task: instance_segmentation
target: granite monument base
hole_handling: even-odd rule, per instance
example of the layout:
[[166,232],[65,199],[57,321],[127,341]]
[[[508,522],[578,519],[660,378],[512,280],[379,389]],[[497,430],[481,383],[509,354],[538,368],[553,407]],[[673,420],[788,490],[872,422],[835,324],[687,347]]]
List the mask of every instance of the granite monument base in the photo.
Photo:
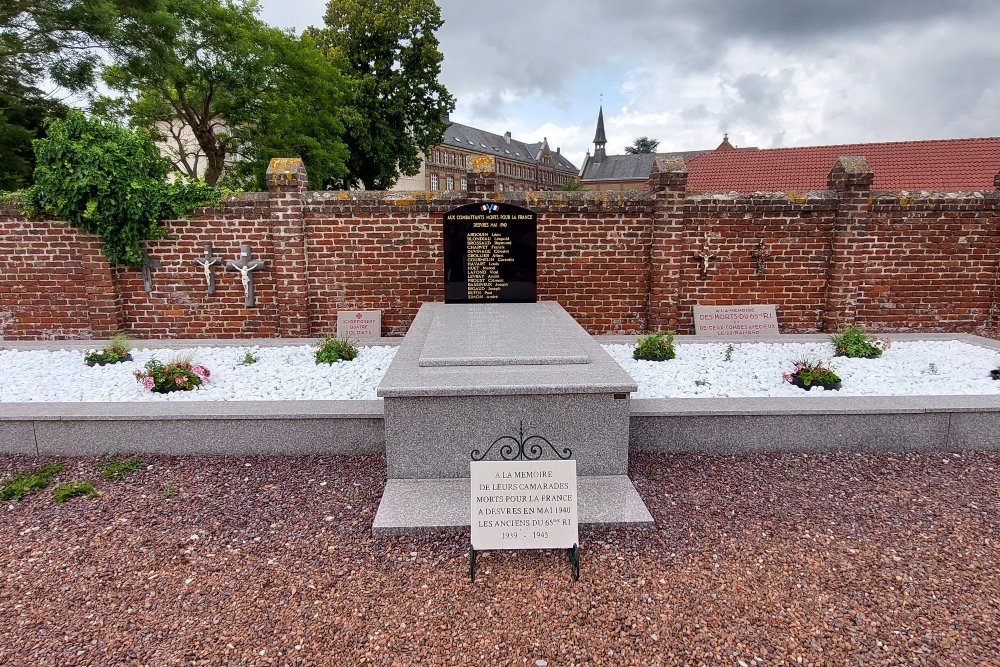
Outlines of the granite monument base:
[[384,401],[388,483],[373,526],[376,535],[468,525],[470,494],[468,477],[470,460],[576,459],[579,478],[580,523],[621,523],[652,524],[652,519],[628,478],[629,396],[637,384],[556,302],[529,304],[425,304],[416,317],[377,391]]

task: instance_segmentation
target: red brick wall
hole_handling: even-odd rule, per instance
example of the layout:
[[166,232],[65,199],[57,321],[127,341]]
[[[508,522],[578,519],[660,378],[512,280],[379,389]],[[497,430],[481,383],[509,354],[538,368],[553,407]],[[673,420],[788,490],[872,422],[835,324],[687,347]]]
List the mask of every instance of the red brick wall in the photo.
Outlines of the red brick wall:
[[915,330],[938,331],[974,330],[987,326],[995,299],[1000,240],[999,217],[995,207],[988,208],[982,198],[922,200],[916,201],[885,196],[875,203],[863,229],[858,229],[853,270],[857,296],[856,317],[871,327],[896,331]]
[[[538,213],[538,297],[558,301],[592,333],[630,333],[659,328],[693,333],[692,305],[776,304],[782,332],[834,330],[856,322],[871,329],[994,332],[1000,250],[1000,198],[995,192],[980,196],[936,194],[917,199],[868,192],[871,176],[862,160],[836,167],[829,191],[746,196],[687,193],[682,162],[651,178],[652,192],[495,193],[492,177],[470,174],[470,193],[305,192],[305,175],[298,161],[284,161],[269,177],[270,192],[237,196],[218,209],[198,210],[191,219],[165,222],[168,237],[148,243],[148,254],[162,263],[153,273],[153,292],[145,293],[140,269],[111,268],[100,253],[100,240],[59,221],[27,221],[10,206],[0,206],[0,339],[105,337],[120,329],[141,337],[231,337],[318,336],[335,331],[337,310],[382,309],[385,335],[403,335],[421,303],[443,299],[441,214],[468,201],[489,198],[527,206]],[[268,266],[255,274],[257,308],[245,308],[239,274],[215,268],[217,292],[208,296],[202,269],[193,263],[210,243],[225,260],[235,259],[243,242]],[[761,241],[772,256],[761,276],[751,255]],[[695,255],[704,251],[705,238],[712,258],[705,276]]]
[[84,263],[100,253],[100,241],[59,221],[27,221],[8,206],[0,210],[0,338],[14,339],[29,338],[76,338],[89,335],[91,329],[90,312]]
[[[686,251],[682,257],[681,284],[678,314],[680,331],[694,331],[693,305],[775,304],[782,333],[819,331],[825,307],[827,276],[830,259],[830,232],[833,224],[834,212],[831,203],[794,203],[788,199],[745,197],[737,199],[694,198],[688,201],[685,219],[684,239]],[[764,250],[773,257],[764,264],[763,275],[757,274],[757,263],[753,255],[762,241]],[[716,256],[709,261],[707,275],[702,275],[698,254],[704,253],[707,239],[709,254]]]
[[[150,259],[159,260],[161,265],[151,271],[154,291],[145,293],[141,269],[119,268],[114,271],[120,291],[125,328],[135,337],[152,338],[167,337],[192,338],[279,337],[274,281],[272,241],[269,228],[267,199],[232,201],[220,211],[199,211],[192,219],[167,221],[167,238],[148,242],[147,252]],[[214,268],[216,292],[209,296],[203,270],[192,261],[203,256],[205,246],[211,244],[225,261],[239,258],[241,243],[250,243],[254,257],[267,261],[265,269],[254,273],[256,308],[245,308],[240,274],[220,266]]]

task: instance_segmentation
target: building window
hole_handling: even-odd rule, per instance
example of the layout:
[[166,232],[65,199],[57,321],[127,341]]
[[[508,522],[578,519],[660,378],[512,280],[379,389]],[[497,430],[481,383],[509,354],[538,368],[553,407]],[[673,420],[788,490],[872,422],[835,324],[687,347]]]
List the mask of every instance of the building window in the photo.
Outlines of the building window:
[[446,178],[446,191],[450,191],[454,190],[454,180],[453,176],[449,175]]
[[467,178],[463,177],[461,179],[461,188],[462,190],[466,190],[468,189]]
[[430,189],[433,191],[439,191],[439,179],[437,174],[431,174],[430,179]]

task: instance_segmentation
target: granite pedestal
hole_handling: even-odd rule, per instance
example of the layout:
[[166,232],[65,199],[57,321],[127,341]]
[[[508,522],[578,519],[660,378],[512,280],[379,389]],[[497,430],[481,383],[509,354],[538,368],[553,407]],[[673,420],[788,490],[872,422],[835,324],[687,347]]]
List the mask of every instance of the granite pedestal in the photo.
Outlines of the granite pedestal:
[[[375,534],[466,525],[469,508],[469,464],[475,450],[489,459],[505,459],[498,439],[508,435],[507,443],[539,436],[531,441],[541,449],[529,452],[530,458],[575,458],[580,482],[581,522],[652,524],[652,519],[628,478],[629,394],[637,389],[635,382],[556,302],[531,304],[425,304],[416,317],[377,391],[383,397],[388,482],[374,525]],[[617,492],[600,495],[599,488],[613,488]]]

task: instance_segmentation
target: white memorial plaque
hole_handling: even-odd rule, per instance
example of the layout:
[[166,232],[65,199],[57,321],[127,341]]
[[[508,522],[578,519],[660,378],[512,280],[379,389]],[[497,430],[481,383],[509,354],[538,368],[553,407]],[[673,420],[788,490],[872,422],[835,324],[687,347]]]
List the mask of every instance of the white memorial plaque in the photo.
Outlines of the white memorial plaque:
[[372,310],[362,311],[354,310],[352,311],[338,311],[337,320],[337,337],[354,341],[376,339],[381,336],[381,310]]
[[694,309],[695,331],[698,336],[745,336],[749,337],[779,335],[779,331],[775,305],[704,306],[695,305]]
[[471,542],[474,550],[571,548],[578,543],[576,460],[541,460],[537,461],[471,461]]

